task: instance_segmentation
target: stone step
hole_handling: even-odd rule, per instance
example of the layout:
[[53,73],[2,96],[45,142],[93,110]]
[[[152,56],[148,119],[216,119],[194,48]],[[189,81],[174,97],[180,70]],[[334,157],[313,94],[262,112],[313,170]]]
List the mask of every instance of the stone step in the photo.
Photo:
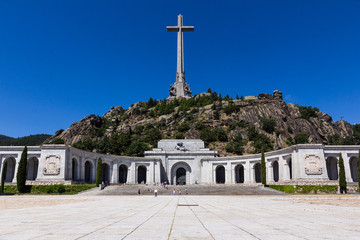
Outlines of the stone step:
[[104,190],[95,189],[83,194],[90,195],[138,195],[139,189],[141,195],[153,195],[156,188],[158,191],[158,195],[173,195],[173,191],[175,188],[176,194],[179,194],[180,188],[183,196],[186,188],[188,190],[188,194],[193,195],[283,195],[284,193],[270,188],[264,187],[261,185],[219,185],[191,185],[175,186],[171,185],[166,188],[160,186],[140,185],[115,185],[107,186]]

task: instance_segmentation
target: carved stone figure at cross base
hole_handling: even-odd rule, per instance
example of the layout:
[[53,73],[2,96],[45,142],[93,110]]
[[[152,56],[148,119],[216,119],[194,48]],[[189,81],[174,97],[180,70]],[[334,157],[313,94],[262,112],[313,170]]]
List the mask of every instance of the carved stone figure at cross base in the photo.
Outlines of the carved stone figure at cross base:
[[180,142],[178,143],[177,144],[175,147],[175,150],[184,151],[184,152],[188,151],[188,150],[182,142]]
[[183,32],[195,31],[193,26],[183,26],[183,17],[180,13],[180,15],[178,15],[178,25],[176,26],[168,26],[167,29],[168,32],[177,32],[177,63],[176,82],[172,85],[170,87],[169,94],[169,98],[190,98],[192,93],[189,86],[185,81],[184,61],[183,40]]

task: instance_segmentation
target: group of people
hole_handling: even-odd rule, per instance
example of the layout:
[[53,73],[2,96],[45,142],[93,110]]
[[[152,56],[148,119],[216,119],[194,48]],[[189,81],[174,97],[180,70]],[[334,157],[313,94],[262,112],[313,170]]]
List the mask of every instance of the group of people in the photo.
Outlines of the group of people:
[[[180,189],[177,190],[173,189],[173,193],[174,197],[176,195],[182,195],[182,190]],[[185,189],[185,193],[187,196],[188,192],[188,190],[186,187]]]
[[[177,189],[173,189],[173,194],[174,196],[177,195],[181,196],[182,195],[182,191],[181,189],[175,190]],[[154,195],[156,198],[158,194],[158,190],[156,188],[154,191]],[[185,193],[187,196],[188,192],[188,190],[186,187],[185,189]],[[139,195],[140,193],[140,189],[138,193]]]

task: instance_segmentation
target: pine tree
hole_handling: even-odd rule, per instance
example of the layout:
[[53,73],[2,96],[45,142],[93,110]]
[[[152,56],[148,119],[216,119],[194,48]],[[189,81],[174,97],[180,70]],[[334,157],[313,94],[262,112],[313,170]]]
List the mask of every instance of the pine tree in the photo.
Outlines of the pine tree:
[[264,148],[262,148],[261,155],[261,181],[264,186],[267,186],[266,179],[266,168],[265,161],[264,152]]
[[22,153],[18,168],[17,175],[17,188],[20,193],[22,193],[26,192],[26,186],[27,164],[27,147],[26,145]]
[[101,184],[102,180],[102,160],[100,157],[97,162],[97,168],[96,181],[96,185],[97,187]]
[[339,161],[339,179],[340,193],[346,193],[347,191],[347,186],[345,174],[344,163],[341,152],[340,154]]
[[6,176],[7,166],[7,161],[6,161],[3,166],[3,168],[1,178],[1,186],[0,193],[4,193],[4,184]]

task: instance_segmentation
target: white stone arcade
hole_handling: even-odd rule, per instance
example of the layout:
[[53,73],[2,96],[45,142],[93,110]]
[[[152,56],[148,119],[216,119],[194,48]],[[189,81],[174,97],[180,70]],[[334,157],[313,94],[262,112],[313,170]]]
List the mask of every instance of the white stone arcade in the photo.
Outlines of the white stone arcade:
[[[145,157],[132,157],[100,154],[77,149],[66,145],[52,145],[32,146],[28,147],[28,168],[27,178],[29,184],[84,183],[94,183],[96,178],[96,170],[97,158],[102,157],[103,181],[109,181],[114,184],[120,183],[133,184],[149,184],[165,182],[173,184],[252,184],[261,182],[260,154],[229,157],[219,157],[217,152],[204,147],[204,141],[193,139],[166,139],[158,142],[158,147],[150,151],[145,152]],[[323,184],[336,183],[338,179],[338,167],[339,153],[343,156],[347,182],[358,182],[357,167],[359,163],[358,154],[360,145],[348,146],[330,146],[318,144],[302,144],[275,151],[265,153],[267,177],[267,183],[306,184]],[[5,181],[9,183],[16,183],[16,174],[23,147],[13,146],[1,146],[0,151],[0,164],[1,172],[4,171],[4,163],[7,162],[6,176]]]

